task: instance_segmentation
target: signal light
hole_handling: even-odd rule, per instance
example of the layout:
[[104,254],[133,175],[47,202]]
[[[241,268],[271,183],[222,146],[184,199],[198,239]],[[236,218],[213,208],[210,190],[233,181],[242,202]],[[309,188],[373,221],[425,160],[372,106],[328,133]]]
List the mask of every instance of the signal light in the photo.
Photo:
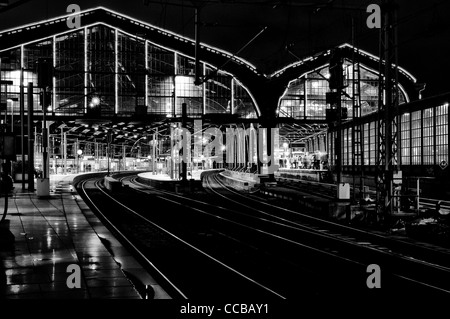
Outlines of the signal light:
[[41,88],[48,87],[53,87],[53,64],[51,59],[49,58],[39,58],[36,62],[36,70],[38,78],[38,84],[37,86]]
[[347,119],[348,117],[348,109],[346,107],[342,107],[341,110],[341,119]]
[[40,92],[39,95],[39,103],[42,108],[46,108],[51,105],[51,92],[46,92],[45,105],[44,104],[43,99],[43,92]]
[[329,71],[330,75],[329,80],[329,88],[332,89],[342,89],[344,86],[343,62],[343,58],[338,50],[334,50],[331,54],[329,64]]
[[326,120],[329,124],[330,123],[337,121],[337,114],[336,109],[327,108],[326,111]]

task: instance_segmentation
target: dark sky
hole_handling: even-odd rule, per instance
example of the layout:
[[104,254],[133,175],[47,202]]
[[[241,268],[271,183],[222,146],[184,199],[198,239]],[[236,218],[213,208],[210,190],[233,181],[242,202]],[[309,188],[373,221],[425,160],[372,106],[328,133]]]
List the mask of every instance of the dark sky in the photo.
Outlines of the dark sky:
[[[34,0],[30,1],[9,1],[21,4],[0,12],[0,26],[1,30],[65,14],[68,4],[75,3],[84,9],[100,6],[107,7],[148,23],[194,38],[194,11],[192,7],[193,2],[203,2],[200,18],[203,23],[201,30],[201,38],[202,42],[236,53],[264,27],[268,28],[238,55],[254,64],[263,72],[268,74],[298,59],[345,42],[352,43],[352,19],[355,32],[355,45],[378,56],[378,30],[368,29],[366,25],[367,14],[366,9],[370,3],[380,3],[380,0],[341,0],[299,1],[277,0],[204,0],[200,1],[178,0],[135,0],[117,1],[95,0]],[[399,65],[411,72],[421,83],[428,83],[424,95],[427,96],[450,91],[450,82],[448,78],[450,71],[450,0],[409,1],[405,0],[395,0],[399,7],[398,23],[399,45]]]

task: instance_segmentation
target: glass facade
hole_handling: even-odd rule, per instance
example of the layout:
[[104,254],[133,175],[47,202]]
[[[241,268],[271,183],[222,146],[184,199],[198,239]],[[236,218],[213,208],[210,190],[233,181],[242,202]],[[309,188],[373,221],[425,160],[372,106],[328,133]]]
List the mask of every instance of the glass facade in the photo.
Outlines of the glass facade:
[[122,33],[118,32],[118,62],[118,99],[119,113],[127,113],[134,112],[136,106],[145,106],[145,82],[146,78],[145,49],[145,42],[139,39],[130,37]]
[[401,138],[404,142],[405,141],[402,145],[402,157],[401,161],[403,165],[410,165],[411,163],[411,135],[410,137],[411,130],[410,123],[411,125],[410,118],[410,113],[406,113],[401,116]]
[[231,76],[219,71],[214,70],[208,66],[205,66],[206,72],[205,74],[207,78],[212,77],[214,78],[206,81],[205,86],[205,113],[227,113],[231,114],[231,95],[232,89]]
[[256,114],[254,109],[254,105],[251,97],[249,93],[238,81],[239,80],[232,78],[233,86],[233,96],[234,100],[232,114],[238,114],[243,117],[248,118],[256,118]]
[[421,115],[421,111],[415,111],[417,112],[412,112],[411,117],[411,165],[417,165],[421,164],[422,148],[422,136]]
[[343,139],[342,150],[343,150],[342,155],[342,161],[343,165],[349,165],[349,137],[351,137],[351,135],[349,135],[349,129],[344,129],[342,139]]
[[322,70],[317,74],[310,74],[305,78],[306,95],[305,114],[306,118],[314,119],[318,119],[322,117],[325,113],[326,103],[325,99],[325,95],[329,90],[328,85],[328,81],[321,76],[324,71]]
[[[376,130],[377,122],[371,122],[369,123],[365,123],[362,130],[363,138],[363,146],[362,144],[363,153],[364,165],[375,165],[377,160],[376,155],[377,155],[376,150]],[[352,128],[343,129],[342,136],[342,161],[343,165],[352,166],[353,164],[353,157]],[[328,133],[328,148],[330,155],[333,153],[334,148],[334,144],[333,142],[337,135],[337,132]],[[355,159],[358,163],[359,159],[360,158],[356,157]],[[334,160],[330,162],[334,165]]]
[[175,78],[176,105],[174,117],[181,115],[182,108],[182,104],[186,103],[187,107],[187,111],[189,115],[202,114],[203,96],[203,90],[202,86],[198,86],[194,85],[194,76],[177,75]]
[[[293,81],[291,81],[285,93],[281,98],[278,108],[278,116],[282,117],[298,119],[325,119],[327,106],[326,101],[326,93],[330,91],[328,82],[329,74],[329,68],[327,66],[315,71],[311,72]],[[362,66],[360,68],[360,76],[361,115],[363,116],[378,111],[378,75]],[[351,99],[353,95],[353,82],[358,80],[353,78],[353,64],[346,59],[344,63],[345,80],[347,84],[342,97],[342,107],[347,107],[348,118],[352,118],[353,114],[353,103]],[[399,99],[399,103],[405,103],[407,100],[404,94],[400,90]]]
[[[16,48],[1,53],[1,69],[0,76],[1,80],[12,81],[14,84],[6,86],[7,94],[4,94],[5,90],[5,86],[2,86],[1,102],[7,104],[7,113],[10,114],[12,108],[14,110],[14,114],[20,114],[19,98],[21,74],[21,61],[22,59],[21,48]],[[29,82],[37,84],[37,77],[34,71],[34,67],[31,61],[32,57],[28,55],[27,64],[31,68],[23,68],[23,82],[26,87]],[[41,48],[45,51],[44,46],[34,45],[30,45],[25,47],[24,48],[24,52],[31,53],[31,55],[36,54],[37,48]],[[34,89],[35,94],[34,97],[34,111],[40,110],[39,101],[38,89]],[[28,102],[25,98],[25,109],[28,109]],[[31,47],[36,47],[34,51],[30,50]],[[10,100],[14,100],[14,102],[7,102],[8,98]]]
[[435,163],[434,154],[434,113],[434,108],[429,108],[422,111],[422,136],[423,134],[422,141],[422,164],[427,165],[431,165]]
[[279,117],[285,117],[290,118],[301,119],[305,118],[305,93],[304,89],[305,85],[305,79],[297,79],[291,83],[287,92],[285,93],[284,98],[281,99],[279,108],[278,109],[278,113]]
[[353,139],[352,132],[352,128],[349,128],[348,131],[348,164],[346,165],[353,165],[353,152],[352,137]]
[[[401,114],[400,121],[401,157],[401,165],[424,165],[426,166],[439,165],[442,161],[449,162],[449,108],[448,103],[432,107],[427,107],[422,110],[418,110]],[[373,166],[377,164],[378,147],[377,130],[378,121],[371,121],[363,124],[363,135],[364,165],[369,166]],[[343,165],[352,166],[352,157],[351,128],[342,128],[342,152]],[[335,143],[334,138],[338,135],[336,131],[328,132],[328,151],[332,156]]]
[[371,124],[370,122],[369,137],[369,150],[370,148],[369,155],[369,165],[376,165],[377,159],[377,141],[378,123],[376,122],[372,122]]
[[436,163],[440,163],[443,161],[449,162],[449,125],[448,120],[449,108],[448,104],[444,104],[436,107],[435,110],[435,117],[436,121],[435,126],[436,132],[435,136],[436,140],[435,155],[436,153]]
[[115,30],[104,26],[96,26],[88,28],[87,41],[87,91],[88,99],[93,96],[98,96],[100,99],[100,105],[101,113],[111,115],[115,113],[115,95],[116,85],[119,86],[116,82],[115,74],[116,68],[115,58],[116,54],[115,37]]
[[[132,36],[114,28],[102,24],[98,24],[31,43],[1,52],[1,80],[13,80],[14,84],[9,86],[9,99],[18,97],[21,72],[23,67],[25,84],[31,81],[37,87],[36,64],[39,58],[48,58],[53,61],[54,73],[52,97],[49,111],[56,115],[68,115],[79,116],[89,112],[94,107],[102,115],[111,116],[115,115],[124,116],[135,114],[137,107],[146,109],[148,114],[176,117],[181,116],[181,104],[186,103],[189,116],[199,116],[203,114],[216,113],[236,114],[244,118],[257,118],[255,102],[245,87],[233,76],[204,63],[200,66],[208,78],[204,84],[194,85],[195,73],[195,63],[194,59],[164,48],[136,36]],[[35,87],[35,112],[39,113],[43,110],[39,104],[39,89]],[[19,111],[19,103],[15,103],[14,109],[17,115]],[[99,106],[92,103],[93,98],[100,101]]]
[[363,165],[369,165],[369,155],[370,147],[369,142],[370,138],[369,133],[369,123],[365,123],[363,127],[363,156],[364,160]]
[[330,165],[335,165],[335,152],[334,147],[333,147],[336,136],[336,132],[329,132],[326,139],[327,141],[327,147],[326,149],[328,153],[328,160]]
[[55,86],[56,105],[59,105],[53,110],[59,114],[63,110],[70,109],[72,114],[80,114],[84,113],[85,94],[84,77],[84,70],[85,66],[84,59],[84,39],[85,35],[83,30],[55,37],[56,54],[55,69],[56,88]]

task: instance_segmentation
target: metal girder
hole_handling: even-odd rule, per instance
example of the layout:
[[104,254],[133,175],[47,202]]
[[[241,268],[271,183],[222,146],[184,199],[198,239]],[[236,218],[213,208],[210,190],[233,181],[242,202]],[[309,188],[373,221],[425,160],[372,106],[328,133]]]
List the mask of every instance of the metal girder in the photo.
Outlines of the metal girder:
[[394,187],[394,172],[398,171],[400,166],[400,158],[398,154],[399,149],[398,144],[399,138],[398,123],[397,119],[399,99],[398,82],[397,43],[397,27],[396,6],[393,0],[384,0],[382,7],[382,18],[383,22],[380,31],[380,52],[379,99],[378,104],[379,110],[378,117],[378,151],[376,179],[377,193],[377,216],[382,220],[393,211]]
[[304,123],[303,124],[293,123],[283,123],[279,125],[279,133],[281,137],[286,139],[292,142],[299,142],[304,141],[308,139],[323,133],[327,131],[328,126],[324,124],[314,124],[312,125]]

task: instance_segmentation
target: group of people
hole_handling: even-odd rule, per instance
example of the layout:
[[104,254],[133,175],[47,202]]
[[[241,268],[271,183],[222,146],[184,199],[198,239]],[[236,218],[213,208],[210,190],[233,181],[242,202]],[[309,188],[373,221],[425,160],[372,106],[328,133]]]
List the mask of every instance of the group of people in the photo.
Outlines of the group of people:
[[280,168],[299,169],[315,169],[320,170],[327,169],[328,163],[326,160],[320,159],[314,154],[310,155],[296,155],[286,158],[280,158],[279,163]]

